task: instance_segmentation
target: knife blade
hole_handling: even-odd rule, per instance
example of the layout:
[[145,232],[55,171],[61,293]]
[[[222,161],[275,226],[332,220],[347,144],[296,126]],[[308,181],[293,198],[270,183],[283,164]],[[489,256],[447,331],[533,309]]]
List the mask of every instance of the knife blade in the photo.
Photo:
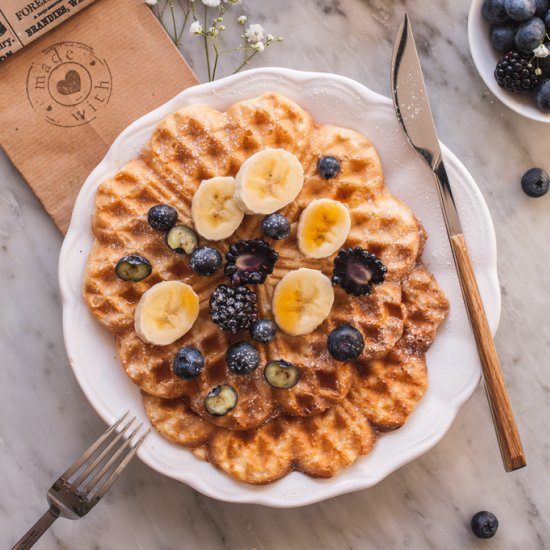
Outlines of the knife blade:
[[409,18],[406,13],[394,43],[391,68],[391,92],[398,121],[409,143],[430,168],[434,176],[447,232],[467,312],[475,338],[481,362],[486,391],[505,469],[511,471],[526,466],[525,457],[497,353],[487,320],[453,196],[450,182],[445,169],[438,137]]

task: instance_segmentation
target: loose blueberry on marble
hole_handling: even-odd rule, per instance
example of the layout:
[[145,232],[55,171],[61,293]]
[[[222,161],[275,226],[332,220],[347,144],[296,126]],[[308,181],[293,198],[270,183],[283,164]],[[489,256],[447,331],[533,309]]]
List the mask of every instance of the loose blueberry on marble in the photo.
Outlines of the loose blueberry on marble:
[[192,254],[198,245],[198,234],[191,228],[184,225],[176,225],[167,233],[165,239],[168,246],[171,250],[177,254]]
[[504,4],[506,12],[510,18],[516,21],[525,21],[533,17],[535,13],[536,9],[536,5],[535,0],[504,0]]
[[487,511],[482,511],[475,513],[471,520],[471,527],[472,531],[476,537],[485,539],[493,537],[496,534],[499,524],[498,520],[495,515]]
[[538,198],[546,194],[550,187],[550,177],[545,170],[538,168],[532,168],[523,175],[521,182],[522,189],[527,195],[534,198]]
[[176,209],[168,205],[160,204],[149,209],[147,217],[148,217],[148,222],[151,227],[157,230],[164,231],[168,231],[176,224],[178,216]]
[[191,380],[197,378],[204,368],[204,357],[198,349],[194,347],[189,346],[180,349],[176,354],[173,363],[173,371],[176,376],[184,380]]
[[492,23],[497,24],[504,23],[510,19],[505,9],[504,0],[484,0],[482,7],[482,13],[486,20]]
[[544,18],[547,12],[550,8],[550,1],[548,0],[535,0],[536,9],[535,14],[535,15],[541,18]]
[[520,24],[515,35],[515,43],[519,51],[526,54],[532,54],[533,50],[541,44],[546,34],[546,27],[543,20],[537,17],[534,17]]
[[116,276],[125,281],[139,282],[149,276],[152,271],[152,265],[145,257],[136,254],[132,254],[123,257],[118,261],[115,267]]
[[490,39],[494,48],[500,51],[507,52],[515,48],[515,36],[518,28],[518,24],[514,22],[510,22],[502,24],[493,25],[491,29]]
[[328,338],[328,351],[336,360],[345,362],[357,358],[362,352],[364,348],[364,339],[360,332],[355,328],[349,325],[342,325],[330,331]]
[[286,217],[279,213],[273,213],[264,218],[261,225],[263,233],[268,237],[275,240],[281,240],[287,238],[290,233],[290,222]]
[[546,113],[550,113],[550,78],[546,78],[539,83],[535,90],[534,97],[537,108],[541,111]]
[[271,341],[275,335],[276,331],[276,326],[274,322],[270,320],[256,320],[250,327],[250,331],[251,337],[255,340],[263,343],[267,343]]
[[194,272],[200,275],[206,276],[211,275],[220,269],[222,262],[222,255],[217,249],[205,246],[203,246],[196,249],[190,256],[189,265]]
[[225,357],[227,366],[230,371],[236,374],[248,374],[254,371],[259,365],[260,360],[258,351],[251,344],[241,341],[230,346],[227,351]]
[[335,177],[340,172],[341,166],[339,160],[332,156],[322,156],[318,161],[317,166],[317,170],[320,176],[325,179],[330,179]]

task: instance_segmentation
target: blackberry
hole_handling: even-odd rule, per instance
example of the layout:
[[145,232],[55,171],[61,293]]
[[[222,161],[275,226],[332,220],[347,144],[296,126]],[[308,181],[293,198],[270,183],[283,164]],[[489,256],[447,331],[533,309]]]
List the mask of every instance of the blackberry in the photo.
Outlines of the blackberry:
[[247,284],[258,284],[264,282],[268,274],[272,274],[274,265],[278,258],[277,252],[269,245],[264,241],[260,239],[255,239],[251,240],[242,240],[231,245],[226,255],[227,262],[224,270],[225,274],[229,276],[233,285]]
[[497,82],[500,86],[513,93],[519,93],[531,91],[537,84],[539,77],[536,73],[536,68],[530,61],[530,55],[522,55],[520,52],[509,52],[501,58],[496,66],[494,75]]
[[333,285],[340,285],[348,294],[357,295],[355,296],[371,294],[373,284],[381,284],[384,280],[387,267],[373,254],[359,247],[341,249],[334,260],[334,267],[332,281]]
[[258,314],[256,305],[257,299],[256,294],[246,287],[242,286],[231,287],[222,284],[215,288],[209,300],[209,312],[212,320],[221,330],[235,334],[238,330],[248,329],[252,322],[256,320]]

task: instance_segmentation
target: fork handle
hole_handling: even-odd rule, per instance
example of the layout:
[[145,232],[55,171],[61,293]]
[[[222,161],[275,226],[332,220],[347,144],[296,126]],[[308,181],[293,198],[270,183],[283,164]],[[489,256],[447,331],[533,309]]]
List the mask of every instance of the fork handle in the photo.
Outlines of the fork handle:
[[52,505],[42,516],[12,548],[12,550],[26,550],[31,548],[60,515],[60,511]]
[[451,236],[451,241],[464,297],[480,357],[487,395],[489,403],[505,469],[507,472],[521,468],[526,465],[525,457],[499,360],[487,320],[463,233]]

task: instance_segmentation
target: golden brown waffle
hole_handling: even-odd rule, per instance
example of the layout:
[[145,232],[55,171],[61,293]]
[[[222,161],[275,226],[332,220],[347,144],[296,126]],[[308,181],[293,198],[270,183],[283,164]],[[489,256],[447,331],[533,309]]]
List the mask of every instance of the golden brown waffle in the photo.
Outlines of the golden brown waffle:
[[[431,274],[422,266],[417,266],[403,282],[407,312],[403,335],[392,350],[382,359],[356,361],[353,370],[351,390],[341,402],[323,413],[304,417],[280,417],[255,430],[237,431],[215,428],[201,448],[200,455],[236,479],[249,483],[262,484],[275,481],[294,469],[315,477],[331,477],[363,455],[368,454],[374,445],[378,432],[396,429],[402,425],[425,393],[427,386],[427,372],[424,352],[434,340],[438,326],[442,323],[448,310],[448,302]],[[164,405],[156,405],[161,412],[155,412],[155,405],[149,405],[146,409],[156,429],[171,442],[182,443],[176,417],[181,415],[185,424],[189,413],[182,400],[163,401]],[[415,334],[422,342],[422,347],[417,345],[418,340],[409,338],[407,334]],[[163,423],[158,422],[158,417],[164,418]]]
[[[142,388],[147,412],[157,430],[173,441],[189,447],[235,477],[253,483],[267,483],[295,469],[326,478],[371,449],[375,439],[372,424],[387,430],[403,422],[425,390],[425,367],[422,354],[434,339],[436,328],[445,316],[447,305],[434,280],[423,268],[415,268],[426,238],[424,230],[410,209],[385,189],[380,160],[370,141],[356,132],[328,125],[318,127],[306,111],[280,94],[270,93],[232,105],[223,113],[204,106],[187,106],[162,121],[138,159],[128,163],[114,176],[101,184],[97,192],[93,222],[95,241],[88,262],[84,285],[84,298],[94,316],[115,335],[118,354],[129,377]],[[302,210],[313,198],[331,197],[348,205],[353,222],[346,246],[362,246],[377,255],[388,268],[385,284],[376,287],[370,296],[354,297],[335,287],[335,302],[329,318],[311,334],[295,338],[279,332],[270,344],[255,344],[263,364],[272,359],[285,359],[300,367],[300,382],[290,390],[274,389],[264,380],[262,367],[247,376],[230,373],[223,357],[230,344],[239,340],[251,341],[247,332],[229,336],[214,325],[208,316],[208,300],[213,289],[224,280],[222,272],[206,278],[192,273],[184,257],[171,254],[161,235],[147,224],[147,211],[154,205],[166,202],[178,210],[179,223],[191,225],[190,204],[200,181],[215,176],[235,175],[245,159],[266,147],[283,148],[295,154],[304,166],[305,182],[297,200],[282,210],[292,223],[291,237],[273,244],[280,258],[265,284],[255,287],[261,318],[272,318],[271,300],[276,283],[290,270],[308,266],[331,275],[333,257],[317,260],[301,256],[296,243],[296,225]],[[177,279],[190,284],[200,297],[200,314],[192,330],[170,346],[157,347],[139,340],[133,328],[134,309],[143,293],[159,281]],[[365,338],[365,352],[353,363],[338,363],[327,353],[326,338],[332,327],[352,321]],[[187,344],[197,346],[206,358],[205,370],[192,382],[174,377],[171,366],[176,351]],[[153,265],[153,274],[139,283],[122,281],[115,276],[114,267],[119,258],[132,252],[146,256]],[[204,398],[211,388],[224,382],[233,386],[238,393],[238,406],[225,416],[213,417],[204,409]],[[212,244],[224,254],[232,241],[260,237],[261,216],[247,216],[229,240]],[[335,179],[320,179],[315,168],[319,156],[332,155],[341,161],[341,171]],[[360,401],[364,391],[374,408],[367,413]],[[256,469],[264,461],[264,474]],[[274,448],[280,456],[269,457]],[[287,454],[287,439],[293,441]],[[314,457],[308,449],[318,449]]]

